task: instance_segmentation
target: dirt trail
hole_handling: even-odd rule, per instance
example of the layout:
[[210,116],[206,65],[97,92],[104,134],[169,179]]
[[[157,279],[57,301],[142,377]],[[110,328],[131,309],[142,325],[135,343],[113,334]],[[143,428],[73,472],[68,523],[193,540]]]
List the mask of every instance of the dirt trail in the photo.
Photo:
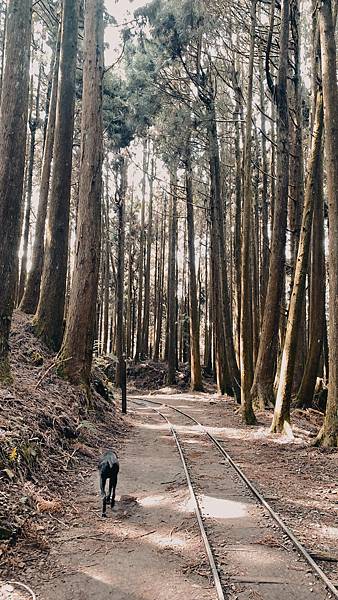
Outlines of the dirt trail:
[[53,543],[49,559],[40,574],[39,581],[33,575],[29,582],[40,600],[164,600],[182,598],[186,600],[210,600],[215,598],[194,516],[189,507],[189,500],[181,465],[172,439],[168,434],[166,426],[156,426],[149,415],[133,418],[134,430],[120,453],[121,468],[117,490],[117,502],[113,512],[109,510],[107,519],[102,519],[100,515],[96,472],[89,478],[84,489],[77,489],[79,513],[77,519],[57,535]]
[[[132,428],[119,453],[121,466],[117,490],[117,501],[114,511],[109,511],[107,519],[101,519],[97,472],[94,465],[87,477],[85,472],[70,475],[74,480],[73,502],[77,511],[68,510],[55,520],[56,531],[50,536],[50,554],[20,573],[16,579],[30,586],[39,600],[183,600],[217,600],[194,514],[191,510],[185,478],[174,441],[165,422],[149,408],[141,410],[130,403]],[[321,492],[320,506],[330,514],[321,525],[321,533],[328,529],[335,512],[333,479],[337,455],[323,455],[297,443],[287,446],[270,437],[265,423],[259,428],[243,428],[231,402],[214,400],[206,394],[197,395],[181,394],[162,396],[157,394],[149,397],[179,406],[212,427],[254,482],[258,483],[264,493],[272,494],[278,510],[293,527],[297,521],[299,534],[307,547],[315,547],[316,531],[316,513],[312,511]],[[315,580],[310,570],[295,560],[287,542],[279,534],[274,526],[265,522],[265,517],[244,489],[240,489],[230,473],[227,478],[231,493],[228,500],[245,503],[246,512],[255,522],[244,522],[242,516],[227,522],[210,513],[210,503],[204,506],[204,514],[214,519],[207,523],[212,543],[216,544],[216,559],[226,586],[226,598],[247,600],[265,598],[251,581],[263,574],[271,598],[279,598],[275,590],[279,579],[285,579],[277,559],[278,550],[285,545],[292,563],[294,587],[286,586],[281,597],[285,600],[316,598],[323,600],[330,597]],[[210,459],[208,447],[186,423],[180,432],[188,456],[191,451],[198,463],[192,470],[193,479],[204,505],[207,498],[225,498],[224,465]],[[299,532],[299,516],[307,514],[304,530]],[[29,596],[9,595],[4,600],[28,600]],[[306,461],[307,471],[300,481],[300,467]],[[287,571],[290,567],[288,559],[284,566]]]

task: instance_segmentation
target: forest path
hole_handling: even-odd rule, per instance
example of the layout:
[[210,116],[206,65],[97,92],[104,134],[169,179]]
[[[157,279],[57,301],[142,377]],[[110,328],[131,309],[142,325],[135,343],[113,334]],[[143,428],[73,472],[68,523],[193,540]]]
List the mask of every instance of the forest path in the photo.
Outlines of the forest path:
[[39,600],[173,600],[181,597],[187,600],[212,600],[216,598],[194,514],[189,507],[189,496],[179,456],[165,424],[154,424],[153,415],[135,414],[132,419],[134,428],[119,454],[121,468],[117,488],[117,500],[114,510],[107,510],[108,517],[104,520],[100,514],[100,500],[98,496],[98,477],[95,471],[86,480],[85,489],[77,488],[77,507],[79,511],[75,522],[67,522],[65,515],[61,518],[67,523],[67,528],[59,532],[53,542],[47,566],[41,574],[40,581],[31,584]]
[[[39,574],[35,569],[25,581],[34,589],[38,600],[178,600],[217,600],[195,516],[192,510],[183,470],[175,444],[166,424],[154,410],[130,403],[130,417],[133,427],[119,452],[121,468],[117,488],[117,502],[113,511],[109,510],[107,519],[101,518],[97,471],[91,471],[75,489],[77,513],[74,519],[61,516],[65,524],[51,539],[51,551]],[[314,597],[324,600],[330,597],[304,561],[300,560],[271,519],[267,517],[242,484],[235,479],[216,452],[212,455],[204,442],[187,422],[168,412],[168,416],[178,427],[178,435],[182,442],[199,498],[218,500],[203,507],[207,529],[221,575],[227,600],[280,600],[306,600]],[[314,485],[304,477],[300,486],[300,474],[285,481],[286,466],[283,462],[271,472],[271,460],[303,461],[303,445],[286,448],[275,442],[268,443],[267,428],[240,428],[233,414],[233,406],[210,398],[207,394],[192,396],[188,394],[153,395],[148,398],[175,405],[215,429],[216,437],[224,440],[231,453],[235,451],[236,457],[244,467],[250,478],[255,469],[267,476],[263,489],[268,489],[271,482],[277,503],[277,495],[284,505],[289,490],[296,502],[292,487],[296,485],[305,501],[308,486]],[[237,506],[233,515],[216,514],[220,503]],[[306,524],[307,535],[311,537],[312,529]],[[278,473],[279,487],[273,479]]]

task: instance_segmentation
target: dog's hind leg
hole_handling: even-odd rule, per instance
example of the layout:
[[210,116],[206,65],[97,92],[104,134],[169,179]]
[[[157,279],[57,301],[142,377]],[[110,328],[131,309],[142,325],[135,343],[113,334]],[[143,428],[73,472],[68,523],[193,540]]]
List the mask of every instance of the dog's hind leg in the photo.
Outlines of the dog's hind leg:
[[112,510],[115,504],[115,496],[117,481],[117,473],[114,473],[111,478],[110,481],[110,492],[112,488],[111,505]]
[[100,476],[100,488],[101,496],[103,504],[102,509],[102,516],[106,516],[106,509],[107,501],[105,492],[106,482],[106,478],[102,476],[102,473]]
[[108,495],[106,499],[108,504],[110,504],[110,501],[112,493],[114,479],[114,475],[113,475],[109,478],[109,482]]

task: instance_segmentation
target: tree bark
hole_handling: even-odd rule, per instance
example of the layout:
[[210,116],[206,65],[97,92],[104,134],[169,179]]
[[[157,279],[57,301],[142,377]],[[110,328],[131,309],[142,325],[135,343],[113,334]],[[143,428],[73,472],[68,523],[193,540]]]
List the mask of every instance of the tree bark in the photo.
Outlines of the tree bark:
[[[299,241],[301,233],[301,227],[304,199],[304,171],[302,109],[300,59],[300,22],[299,0],[294,0],[290,6],[291,18],[293,71],[290,86],[290,113],[294,116],[290,121],[290,175],[289,206],[289,222],[291,249],[291,260],[292,274],[290,291],[292,291]],[[305,364],[306,356],[306,303],[303,301],[298,338],[296,360],[293,379],[293,392],[297,393],[301,382]]]
[[81,135],[81,154],[79,203],[75,261],[67,322],[61,356],[68,361],[63,363],[63,372],[71,382],[88,386],[92,361],[94,337],[100,256],[102,167],[103,154],[102,147],[103,130],[102,123],[102,90],[104,45],[103,0],[86,0],[85,19],[85,58],[83,74],[83,93]]
[[53,65],[53,77],[46,134],[43,155],[38,206],[34,237],[31,268],[28,274],[27,283],[20,306],[21,310],[29,314],[35,314],[38,305],[45,250],[45,245],[44,241],[50,178],[52,164],[54,140],[58,86],[58,81],[60,57],[60,31],[58,36],[58,40]]
[[164,213],[162,223],[160,241],[161,239],[160,249],[161,247],[160,258],[160,265],[159,276],[156,305],[157,307],[156,328],[155,335],[153,359],[157,363],[160,358],[160,351],[162,331],[163,317],[164,284],[164,272],[166,249],[166,215],[165,204],[163,207]]
[[15,291],[17,268],[17,259],[20,231],[20,220],[22,201],[25,162],[26,136],[29,94],[29,77],[32,7],[32,0],[9,0],[6,35],[6,60],[3,77],[0,113],[0,220],[2,232],[0,237],[0,381],[10,379],[10,371],[8,359],[9,345],[9,335],[15,299]]
[[177,182],[176,165],[172,165],[172,169],[170,191],[170,211],[169,218],[170,222],[169,235],[168,266],[168,305],[167,309],[168,313],[168,360],[167,385],[174,385],[176,380],[177,356],[177,329],[176,325],[177,303],[177,281],[176,256],[177,234]]
[[153,231],[153,194],[155,171],[155,160],[153,156],[151,167],[151,173],[149,177],[149,197],[148,216],[147,239],[146,262],[144,290],[144,311],[143,320],[142,343],[142,354],[147,357],[149,354],[149,332],[150,310],[150,289],[151,267],[151,254]]
[[261,141],[262,149],[262,172],[261,209],[261,266],[260,302],[261,306],[261,322],[264,311],[268,280],[270,255],[269,250],[268,221],[268,166],[266,140],[266,121],[265,112],[266,108],[264,87],[263,82],[263,72],[262,55],[260,51],[259,58],[260,84],[261,125],[262,137]]
[[[104,244],[102,244],[101,256],[102,256],[101,262],[103,263],[102,282],[104,288],[103,291],[103,334],[102,351],[104,354],[108,353],[109,323],[110,279],[110,232],[109,209],[109,165],[108,158],[106,162],[105,185],[105,196],[103,216],[104,216],[102,229],[103,231],[103,236]],[[104,245],[104,254],[102,251]]]
[[234,113],[235,123],[235,159],[236,163],[235,182],[235,217],[234,240],[234,256],[235,276],[236,310],[237,350],[238,357],[240,357],[241,303],[241,247],[242,243],[241,232],[242,202],[242,186],[243,172],[240,147],[241,143],[241,130],[239,122],[243,111],[242,106],[242,94],[239,82],[239,75],[234,66],[233,73],[233,84],[235,92],[235,109]]
[[[314,183],[314,213],[312,227],[311,250],[311,265],[309,281],[309,345],[305,366],[295,405],[302,408],[311,407],[317,378],[319,372],[320,359],[323,352],[325,321],[325,297],[326,283],[325,260],[324,208],[323,185],[323,160],[322,152],[318,164],[318,169]],[[312,0],[312,89],[313,101],[312,111],[313,119],[315,114],[317,91],[321,80],[320,47],[317,7],[317,0]]]
[[325,316],[325,276],[324,227],[323,173],[323,163],[322,158],[320,156],[317,173],[314,184],[314,213],[312,227],[312,234],[310,290],[309,321],[309,347],[301,384],[297,394],[296,405],[302,408],[310,407],[312,403],[318,374],[320,359],[323,351]]
[[252,404],[251,389],[253,381],[253,330],[252,307],[252,281],[251,262],[252,240],[253,233],[252,220],[253,207],[252,200],[252,170],[251,166],[252,156],[252,111],[253,89],[253,76],[255,45],[256,15],[256,0],[252,1],[251,8],[251,36],[248,81],[246,123],[246,130],[244,160],[244,194],[242,228],[241,279],[241,308],[240,331],[240,361],[241,383],[241,396],[242,414],[244,421],[248,424],[254,424],[256,420],[253,410]]
[[118,235],[117,242],[118,249],[117,262],[117,282],[116,295],[117,299],[116,306],[117,310],[116,329],[116,352],[118,360],[118,364],[116,380],[116,384],[121,386],[121,366],[123,357],[125,342],[124,317],[124,282],[125,260],[124,254],[125,252],[125,204],[127,188],[127,159],[123,156],[119,156],[119,170],[120,174],[117,192]]
[[325,158],[327,181],[327,189],[329,213],[329,358],[329,378],[328,397],[324,424],[317,441],[321,446],[338,446],[338,118],[337,107],[338,103],[337,84],[335,31],[332,15],[331,0],[321,0],[319,7],[319,19],[321,50],[324,115],[325,139]]
[[290,302],[288,319],[281,363],[280,377],[273,420],[271,427],[272,432],[281,432],[290,433],[290,408],[293,377],[296,360],[297,346],[301,321],[302,308],[304,300],[307,270],[311,236],[311,231],[313,216],[315,182],[320,162],[320,155],[322,143],[323,115],[322,96],[320,91],[317,95],[316,109],[311,152],[310,152],[303,213],[301,228],[301,232],[298,249],[292,294]]
[[79,0],[64,0],[61,42],[60,73],[58,92],[54,150],[54,160],[49,209],[45,254],[39,302],[34,322],[36,333],[51,349],[60,350],[63,332],[67,268],[70,200],[71,188],[75,92],[75,80],[77,52]]
[[[17,303],[20,304],[24,292],[27,274],[28,245],[29,241],[31,211],[33,184],[33,177],[35,156],[36,136],[37,129],[39,125],[40,103],[40,93],[42,69],[40,64],[36,97],[35,113],[33,116],[33,101],[32,103],[29,118],[30,140],[30,147],[28,167],[27,192],[23,237],[23,249],[21,263],[19,283]],[[33,100],[33,78],[32,76],[31,92]]]
[[8,11],[7,2],[5,3],[4,12],[4,20],[2,37],[1,44],[1,60],[0,81],[0,102],[1,100],[2,91],[3,83],[4,68],[5,60],[5,44],[6,40],[7,24],[7,19]]
[[[220,161],[219,148],[217,130],[216,113],[213,99],[209,98],[206,103],[207,113],[208,144],[211,184],[211,248],[213,292],[213,303],[215,334],[216,362],[216,372],[218,389],[221,394],[229,390],[229,383],[236,399],[240,402],[240,376],[234,348],[232,325],[229,311],[230,303],[225,258],[224,215],[222,203]],[[227,381],[227,375],[230,375],[230,381]]]
[[132,314],[133,308],[132,304],[133,288],[133,255],[132,251],[133,245],[133,204],[134,194],[133,189],[131,195],[129,218],[128,245],[128,277],[127,300],[126,332],[126,355],[128,359],[132,357],[133,342],[132,337]]
[[289,0],[283,0],[282,5],[280,43],[280,57],[277,82],[272,91],[276,100],[277,110],[277,187],[274,214],[269,275],[262,330],[252,390],[253,395],[262,407],[274,402],[273,386],[277,359],[277,348],[278,332],[283,291],[285,262],[285,252],[289,174],[289,127],[287,85],[289,26]]
[[143,303],[144,266],[144,243],[145,205],[146,183],[147,164],[148,160],[147,145],[147,139],[145,139],[143,143],[143,166],[142,189],[142,193],[140,225],[140,246],[138,268],[138,293],[137,316],[137,323],[135,361],[136,363],[142,358],[142,325]]
[[189,264],[189,301],[190,345],[190,357],[191,389],[194,391],[200,391],[203,389],[200,358],[200,340],[199,321],[197,297],[195,254],[195,234],[194,215],[193,198],[192,175],[191,153],[190,140],[188,140],[186,151],[186,195],[187,217],[188,250]]

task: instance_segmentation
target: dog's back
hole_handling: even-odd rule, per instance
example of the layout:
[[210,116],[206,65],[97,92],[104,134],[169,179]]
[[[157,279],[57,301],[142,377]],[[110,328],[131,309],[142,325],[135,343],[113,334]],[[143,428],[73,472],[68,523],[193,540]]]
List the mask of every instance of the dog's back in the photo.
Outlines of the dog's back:
[[107,451],[101,458],[99,464],[99,470],[102,476],[103,476],[107,479],[113,474],[117,474],[119,471],[119,463],[117,454],[113,451]]

